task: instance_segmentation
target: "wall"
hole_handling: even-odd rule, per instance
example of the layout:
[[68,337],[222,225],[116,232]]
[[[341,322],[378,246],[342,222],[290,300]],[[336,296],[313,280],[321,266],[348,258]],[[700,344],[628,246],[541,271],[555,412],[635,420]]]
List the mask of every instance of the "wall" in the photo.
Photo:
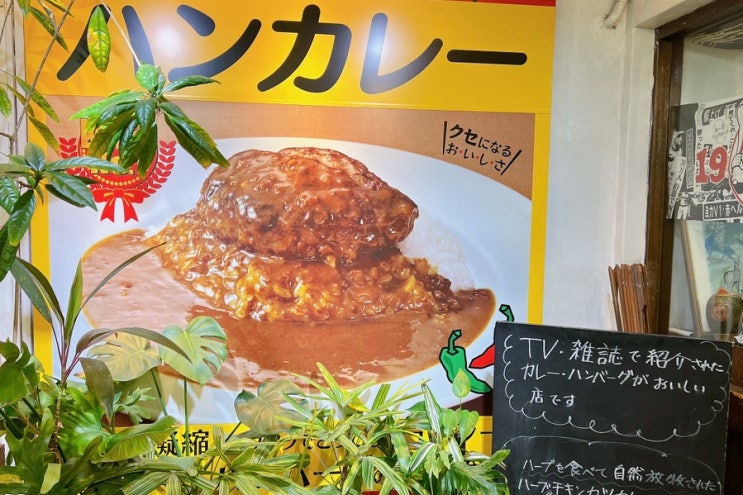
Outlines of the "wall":
[[645,253],[645,220],[647,200],[647,173],[653,80],[654,28],[709,2],[704,0],[629,0],[627,10],[614,29],[605,28],[602,22],[613,6],[615,0],[558,0],[557,10],[550,159],[550,174],[545,278],[544,323],[550,324],[605,329],[616,329],[608,279],[608,267],[617,264],[643,262]]

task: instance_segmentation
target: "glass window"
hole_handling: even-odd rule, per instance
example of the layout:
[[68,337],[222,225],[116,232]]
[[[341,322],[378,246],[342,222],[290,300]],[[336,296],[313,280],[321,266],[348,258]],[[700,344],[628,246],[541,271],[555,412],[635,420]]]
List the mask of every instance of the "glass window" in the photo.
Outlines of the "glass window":
[[738,332],[743,311],[743,222],[743,147],[737,140],[743,141],[743,4],[725,1],[712,4],[658,29],[653,141],[651,153],[651,181],[648,220],[648,268],[658,287],[655,321],[658,329],[669,328],[671,332],[698,336],[729,339]]

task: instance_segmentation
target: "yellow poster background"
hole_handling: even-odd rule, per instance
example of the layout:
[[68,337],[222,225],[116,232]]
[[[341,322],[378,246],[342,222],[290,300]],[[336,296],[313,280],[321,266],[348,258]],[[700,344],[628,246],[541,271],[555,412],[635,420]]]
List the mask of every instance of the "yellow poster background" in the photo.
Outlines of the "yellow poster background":
[[[194,68],[225,55],[254,24],[257,33],[249,46],[234,50],[243,55],[230,65],[223,61],[215,64],[226,68],[214,76],[221,84],[189,89],[184,97],[204,100],[342,106],[382,106],[467,111],[549,113],[550,107],[554,9],[545,7],[422,0],[399,2],[392,0],[350,3],[336,0],[310,3],[293,0],[279,2],[253,1],[248,4],[238,1],[194,2],[189,10],[175,2],[119,1],[107,2],[117,18],[126,20],[110,27],[114,55],[108,69],[109,77],[102,77],[89,59],[71,66],[80,67],[65,78],[47,78],[40,81],[39,90],[44,94],[69,94],[101,96],[134,84],[134,60],[122,33],[141,39],[136,45],[151,52],[152,58],[169,76],[186,67]],[[331,34],[316,34],[307,49],[307,54],[290,77],[269,90],[260,91],[257,86],[287,60],[298,38],[297,34],[275,31],[277,21],[292,21],[296,23],[315,7],[320,22],[348,28],[348,57],[336,83],[327,92],[315,93],[299,90],[292,82],[295,77],[318,78],[327,68],[334,45],[343,45]],[[408,82],[393,89],[374,94],[365,93],[360,87],[364,61],[379,58],[379,75],[391,74],[410,63],[437,41],[442,45],[436,57]],[[452,62],[448,60],[458,51],[523,54],[527,62],[520,65]],[[96,2],[89,0],[75,3],[76,15],[65,26],[63,34],[72,46],[84,36],[89,13]],[[34,42],[49,37],[38,25],[29,24],[27,34],[27,62],[29,68],[37,67],[44,53],[45,43]],[[61,69],[73,55],[56,46],[50,64]],[[368,43],[372,24],[383,29],[382,47]],[[214,23],[197,31],[193,18],[200,15]]]

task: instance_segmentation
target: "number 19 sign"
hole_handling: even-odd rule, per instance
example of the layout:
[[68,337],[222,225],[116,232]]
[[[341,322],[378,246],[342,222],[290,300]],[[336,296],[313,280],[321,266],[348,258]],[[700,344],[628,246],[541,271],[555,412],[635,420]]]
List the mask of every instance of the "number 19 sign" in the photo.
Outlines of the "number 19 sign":
[[743,219],[743,138],[741,131],[743,120],[743,96],[709,103],[693,103],[676,107],[676,124],[668,152],[669,203],[666,217],[686,220],[720,220]]

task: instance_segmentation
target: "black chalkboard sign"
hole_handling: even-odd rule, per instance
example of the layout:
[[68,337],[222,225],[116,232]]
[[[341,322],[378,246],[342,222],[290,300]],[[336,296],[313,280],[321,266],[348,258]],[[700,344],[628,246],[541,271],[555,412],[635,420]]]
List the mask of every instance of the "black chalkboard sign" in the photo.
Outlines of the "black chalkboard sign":
[[555,327],[498,321],[495,328],[495,360],[493,402],[493,449],[510,449],[506,472],[512,494],[596,495],[723,494],[723,487],[732,343],[677,337]]

